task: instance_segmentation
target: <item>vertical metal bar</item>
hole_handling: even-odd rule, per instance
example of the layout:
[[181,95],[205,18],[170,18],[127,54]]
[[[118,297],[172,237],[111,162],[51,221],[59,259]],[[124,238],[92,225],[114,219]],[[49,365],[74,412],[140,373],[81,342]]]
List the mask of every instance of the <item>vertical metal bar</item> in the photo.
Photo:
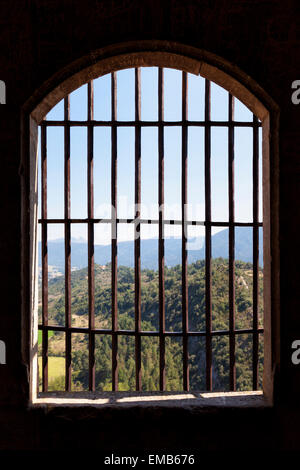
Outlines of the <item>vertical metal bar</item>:
[[[95,283],[94,260],[94,223],[90,220],[94,218],[94,189],[93,166],[93,156],[94,158],[93,143],[94,129],[92,126],[88,126],[87,143],[87,186],[88,196],[87,200],[88,210],[88,279],[88,291],[89,313],[89,391],[95,391],[95,335],[93,331],[95,327]],[[88,83],[87,92],[87,101],[88,105],[87,112],[87,119],[91,122],[94,118],[94,96],[93,81]]]
[[[112,222],[111,232],[112,239],[111,243],[112,283],[112,331],[116,332],[118,328],[117,294],[117,221],[116,223],[117,215],[117,127],[112,125],[111,134],[111,200],[112,212],[111,216]],[[118,338],[117,334],[112,334],[112,391],[118,391]],[[117,117],[117,77],[116,73],[111,73],[111,110],[112,121],[115,121]]]
[[208,124],[210,120],[211,98],[211,90],[210,81],[206,79],[205,82],[205,145],[205,223],[205,287],[205,292],[206,306],[205,310],[206,314],[206,389],[211,392],[212,389],[212,320],[212,311],[211,288],[211,129]]
[[[141,128],[138,124],[135,128],[135,245],[134,243],[135,251],[135,333],[136,331],[135,340],[136,368],[136,389],[137,391],[141,390],[141,338],[140,334],[141,328],[141,271],[140,248],[140,222],[141,186]],[[135,118],[136,122],[140,121],[141,113],[141,95],[140,72],[140,68],[135,68]]]
[[[141,390],[141,338],[140,334],[141,328],[141,271],[140,248],[140,225],[139,221],[140,215],[141,191],[141,127],[136,125],[135,130],[135,245],[134,243],[135,251],[135,333],[136,331],[135,340],[136,368],[136,389],[137,391]],[[135,120],[140,122],[141,112],[141,96],[140,73],[140,68],[135,68]]]
[[186,223],[187,219],[187,159],[188,137],[188,130],[186,125],[188,104],[187,105],[188,80],[186,72],[182,72],[182,119],[183,123],[182,130],[182,170],[181,193],[182,227],[182,319],[183,341],[183,389],[188,392],[189,388],[189,375],[188,352],[188,291],[187,268],[187,231],[188,227]]
[[[232,125],[228,127],[228,179],[229,213],[229,340],[230,380],[230,391],[236,391],[236,376],[235,353],[235,336],[234,332],[235,328],[235,230],[234,223],[235,219],[234,194],[234,126]],[[234,97],[229,93],[228,110],[228,119],[231,124],[234,118]]]
[[253,115],[253,123],[255,124],[253,127],[253,390],[257,390],[258,386],[258,357],[259,347],[258,324],[259,300],[259,229],[258,225],[259,213],[259,155],[258,122],[257,116]]
[[[158,131],[158,147],[159,155],[158,174],[159,178],[158,193],[159,215],[159,258],[158,262],[159,270],[159,327],[160,335],[159,339],[160,357],[160,390],[165,392],[166,385],[165,354],[165,296],[164,273],[164,227],[163,223],[164,215],[164,130],[163,126],[159,126]],[[159,121],[163,121],[164,117],[164,79],[163,68],[158,68],[158,117]]]
[[65,376],[65,387],[66,391],[71,391],[71,333],[70,329],[71,325],[71,251],[70,206],[70,127],[68,123],[70,119],[70,100],[68,95],[64,100],[64,178],[64,206],[65,228],[65,316],[66,334],[65,341],[66,339]]
[[[43,326],[48,326],[48,259],[47,236],[47,224],[44,220],[42,224],[42,322]],[[43,220],[47,218],[47,133],[46,126],[41,126],[41,187],[42,191],[41,204],[41,216]],[[48,330],[43,328],[42,335],[42,391],[44,392],[48,391]]]

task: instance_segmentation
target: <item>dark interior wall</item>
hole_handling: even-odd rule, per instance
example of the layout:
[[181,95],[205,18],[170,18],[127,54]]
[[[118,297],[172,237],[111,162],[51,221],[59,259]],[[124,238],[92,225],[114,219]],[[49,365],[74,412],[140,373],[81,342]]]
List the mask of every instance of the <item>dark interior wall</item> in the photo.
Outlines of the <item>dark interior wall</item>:
[[[299,230],[299,212],[300,134],[299,129],[300,105],[294,105],[291,100],[291,82],[300,78],[300,3],[295,0],[150,0],[23,0],[13,1],[3,0],[0,4],[0,79],[5,81],[7,89],[7,104],[0,106],[0,148],[1,166],[0,179],[1,255],[0,272],[1,282],[0,339],[5,341],[7,348],[7,365],[0,365],[0,449],[25,449],[77,447],[81,448],[94,447],[100,450],[158,448],[181,449],[191,447],[200,449],[239,448],[300,448],[299,418],[300,367],[291,363],[291,341],[300,339],[299,262],[298,236]],[[278,400],[274,409],[256,410],[216,410],[212,413],[182,410],[143,409],[99,410],[91,415],[88,410],[83,410],[75,418],[61,410],[53,410],[45,413],[41,410],[27,410],[24,400],[27,384],[27,372],[21,361],[21,188],[20,184],[21,108],[37,89],[55,73],[94,50],[120,42],[147,39],[175,41],[211,52],[235,64],[258,83],[280,107],[279,149],[279,177],[280,201],[279,208],[281,328],[281,365],[278,377]],[[124,432],[129,421],[138,431]],[[195,423],[198,431],[191,430]]]

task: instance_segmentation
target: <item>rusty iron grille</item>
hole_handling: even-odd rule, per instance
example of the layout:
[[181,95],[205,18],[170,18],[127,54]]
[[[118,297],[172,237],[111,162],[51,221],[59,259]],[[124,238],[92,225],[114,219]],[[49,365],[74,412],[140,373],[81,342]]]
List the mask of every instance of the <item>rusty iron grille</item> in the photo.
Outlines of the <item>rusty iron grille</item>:
[[[87,84],[87,121],[70,121],[70,96],[64,98],[64,121],[42,121],[40,126],[41,134],[41,217],[38,221],[41,227],[41,253],[42,275],[41,287],[42,321],[38,327],[42,335],[42,392],[48,392],[48,333],[57,331],[65,333],[65,391],[71,391],[72,375],[72,333],[86,333],[89,339],[89,391],[95,391],[95,335],[110,335],[112,348],[112,391],[118,391],[118,344],[120,336],[133,337],[135,342],[136,391],[142,391],[141,342],[142,337],[157,337],[159,341],[159,366],[160,374],[159,387],[161,391],[166,391],[166,337],[178,337],[182,339],[182,351],[183,391],[189,391],[189,341],[191,337],[205,337],[206,391],[213,390],[212,370],[212,341],[214,337],[225,336],[229,341],[229,387],[231,391],[236,391],[236,336],[250,333],[253,339],[252,362],[253,390],[257,390],[259,385],[259,335],[263,335],[263,329],[259,327],[259,227],[263,225],[259,220],[259,128],[262,124],[253,114],[253,121],[234,121],[234,96],[228,94],[228,119],[224,121],[211,121],[211,82],[205,79],[204,121],[188,121],[188,74],[182,71],[182,121],[164,121],[164,68],[158,68],[158,121],[141,121],[141,69],[135,68],[135,121],[117,121],[117,74],[111,72],[111,121],[99,121],[94,119],[94,93],[93,80]],[[119,223],[133,224],[138,234],[142,224],[158,224],[158,274],[159,296],[159,327],[157,331],[143,331],[141,325],[141,237],[135,237],[134,247],[135,319],[135,329],[122,331],[118,326],[117,286],[118,282],[118,248],[117,233]],[[159,214],[158,219],[143,219],[138,208],[134,218],[122,219],[117,217],[117,178],[118,162],[117,133],[120,126],[135,128],[135,203],[137,208],[141,202],[141,127],[151,126],[158,128],[158,196]],[[253,227],[253,327],[248,329],[236,329],[235,318],[235,229],[239,226]],[[187,227],[191,225],[205,226],[205,315],[206,327],[204,331],[190,331],[188,321],[188,286]],[[182,331],[167,331],[165,313],[165,251],[164,228],[168,224],[182,226],[182,290],[181,295]],[[213,331],[212,323],[212,227],[227,227],[229,231],[229,329]],[[74,327],[71,323],[71,224],[86,224],[88,237],[88,327]],[[111,329],[95,328],[94,227],[100,223],[111,223]],[[253,218],[252,222],[235,222],[234,174],[235,132],[236,127],[247,127],[253,130],[253,160],[252,164]],[[65,263],[65,326],[49,325],[48,314],[48,224],[62,224],[64,228]],[[181,196],[182,220],[166,220],[164,214],[164,126],[176,126],[181,128]],[[228,191],[229,221],[212,221],[211,180],[211,130],[213,126],[228,128]],[[204,127],[205,220],[187,220],[185,208],[188,194],[188,132],[190,126]],[[96,126],[111,127],[111,203],[113,208],[111,218],[101,219],[94,217],[94,130]],[[64,218],[47,218],[47,127],[59,126],[64,128]],[[87,130],[87,219],[71,218],[70,205],[70,128],[83,125]]]

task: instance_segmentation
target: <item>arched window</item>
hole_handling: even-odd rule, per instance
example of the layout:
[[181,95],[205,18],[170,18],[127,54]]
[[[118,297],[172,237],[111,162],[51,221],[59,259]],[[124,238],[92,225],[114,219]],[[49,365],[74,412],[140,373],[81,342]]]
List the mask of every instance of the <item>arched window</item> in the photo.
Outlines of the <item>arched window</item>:
[[[270,320],[267,282],[264,270],[268,266],[269,249],[265,242],[263,259],[263,218],[268,210],[269,190],[265,176],[268,169],[268,147],[262,148],[262,127],[267,125],[267,111],[256,98],[224,74],[214,74],[215,68],[178,55],[176,62],[171,54],[152,53],[151,58],[141,53],[104,64],[78,88],[75,81],[60,88],[54,99],[57,104],[51,110],[50,99],[43,102],[33,116],[39,121],[39,197],[38,220],[33,216],[32,227],[39,225],[39,235],[31,242],[39,246],[38,302],[33,299],[35,313],[33,342],[39,346],[33,355],[33,372],[41,396],[50,391],[97,391],[253,391],[263,388],[264,326]],[[270,341],[268,332],[265,347],[268,369]]]

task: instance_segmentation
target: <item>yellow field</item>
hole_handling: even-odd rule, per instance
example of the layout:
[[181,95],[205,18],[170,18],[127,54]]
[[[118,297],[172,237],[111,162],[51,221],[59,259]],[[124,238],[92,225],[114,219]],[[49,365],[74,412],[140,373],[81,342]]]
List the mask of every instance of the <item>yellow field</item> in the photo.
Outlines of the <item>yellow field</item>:
[[[50,357],[52,356],[48,357],[48,375],[49,381],[51,381],[57,378],[65,375],[65,358],[61,357]],[[42,373],[41,375],[42,369],[42,357],[38,357],[39,369],[39,376],[41,380]]]

